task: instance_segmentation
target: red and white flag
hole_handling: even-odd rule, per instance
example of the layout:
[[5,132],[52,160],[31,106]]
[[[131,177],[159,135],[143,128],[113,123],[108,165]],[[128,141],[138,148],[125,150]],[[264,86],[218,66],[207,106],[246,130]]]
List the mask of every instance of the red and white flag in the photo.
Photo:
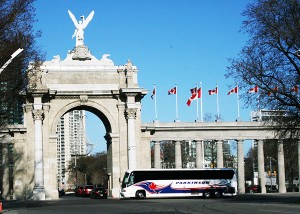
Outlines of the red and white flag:
[[248,92],[249,93],[257,93],[258,91],[258,86],[256,86],[254,87],[249,89]]
[[229,95],[233,93],[238,93],[238,86],[236,86],[236,87],[229,91],[228,94]]
[[299,88],[297,85],[291,88],[291,92],[298,92]]
[[216,87],[216,88],[208,91],[209,95],[218,94],[218,87]]
[[273,91],[269,91],[268,94],[267,92],[268,96],[271,96],[271,94],[277,92],[278,90],[278,86],[276,86],[276,87],[271,90]]
[[190,106],[191,102],[195,99],[201,98],[201,88],[197,89],[197,87],[194,87],[196,88],[190,89],[192,95],[191,96],[188,100],[187,103],[188,106]]
[[156,92],[155,87],[152,92],[151,99],[153,99],[153,97],[154,97]]
[[176,94],[176,87],[173,88],[168,91],[168,95],[171,95]]

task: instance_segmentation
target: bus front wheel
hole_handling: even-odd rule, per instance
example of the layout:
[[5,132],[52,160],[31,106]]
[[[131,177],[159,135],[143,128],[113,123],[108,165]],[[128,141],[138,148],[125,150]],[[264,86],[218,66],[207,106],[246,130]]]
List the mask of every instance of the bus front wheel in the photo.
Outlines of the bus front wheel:
[[210,198],[211,196],[211,192],[210,191],[206,191],[203,193],[203,197],[206,198]]
[[136,198],[138,199],[142,199],[146,198],[146,196],[145,191],[140,191],[142,190],[136,192]]

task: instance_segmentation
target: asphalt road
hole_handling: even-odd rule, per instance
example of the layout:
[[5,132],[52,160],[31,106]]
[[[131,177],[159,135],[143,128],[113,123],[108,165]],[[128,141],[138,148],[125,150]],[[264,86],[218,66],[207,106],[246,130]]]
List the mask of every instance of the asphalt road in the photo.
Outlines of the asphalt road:
[[225,197],[218,199],[188,198],[149,199],[141,200],[98,199],[80,198],[70,195],[63,196],[59,200],[45,201],[7,201],[3,202],[3,213],[28,213],[32,214],[39,213],[53,213],[58,214],[63,213],[65,214],[70,213],[74,214],[79,213],[128,214],[134,214],[138,213],[149,214],[155,214],[159,213],[170,214],[200,214],[220,213],[229,214],[265,214],[269,213],[284,214],[300,214],[300,193],[290,193],[282,194],[274,193],[272,194],[249,194],[232,197]]

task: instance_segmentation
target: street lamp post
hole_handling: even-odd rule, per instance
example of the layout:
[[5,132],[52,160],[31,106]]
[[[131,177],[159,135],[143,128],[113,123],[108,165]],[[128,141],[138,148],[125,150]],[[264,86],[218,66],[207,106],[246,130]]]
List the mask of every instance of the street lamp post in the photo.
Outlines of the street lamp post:
[[273,190],[273,186],[272,179],[273,178],[272,171],[272,160],[275,161],[277,161],[272,157],[267,157],[268,160],[269,158],[269,165],[270,169],[269,167],[270,175],[269,173],[270,180],[271,192]]
[[0,69],[0,75],[4,69],[10,64],[13,59],[21,53],[24,49],[19,48],[19,49],[14,52],[11,56],[11,57]]

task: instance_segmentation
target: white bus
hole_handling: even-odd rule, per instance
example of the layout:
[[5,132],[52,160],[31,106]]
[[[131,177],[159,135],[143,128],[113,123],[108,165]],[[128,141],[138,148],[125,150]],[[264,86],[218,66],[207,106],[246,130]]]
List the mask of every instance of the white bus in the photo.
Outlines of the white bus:
[[233,169],[224,168],[220,169],[213,169],[145,169],[129,170],[125,172],[121,186],[120,198],[136,198],[140,199],[147,198],[172,197],[189,197],[202,196],[206,198],[213,197],[220,197],[223,195],[236,195],[237,185],[235,173]]

